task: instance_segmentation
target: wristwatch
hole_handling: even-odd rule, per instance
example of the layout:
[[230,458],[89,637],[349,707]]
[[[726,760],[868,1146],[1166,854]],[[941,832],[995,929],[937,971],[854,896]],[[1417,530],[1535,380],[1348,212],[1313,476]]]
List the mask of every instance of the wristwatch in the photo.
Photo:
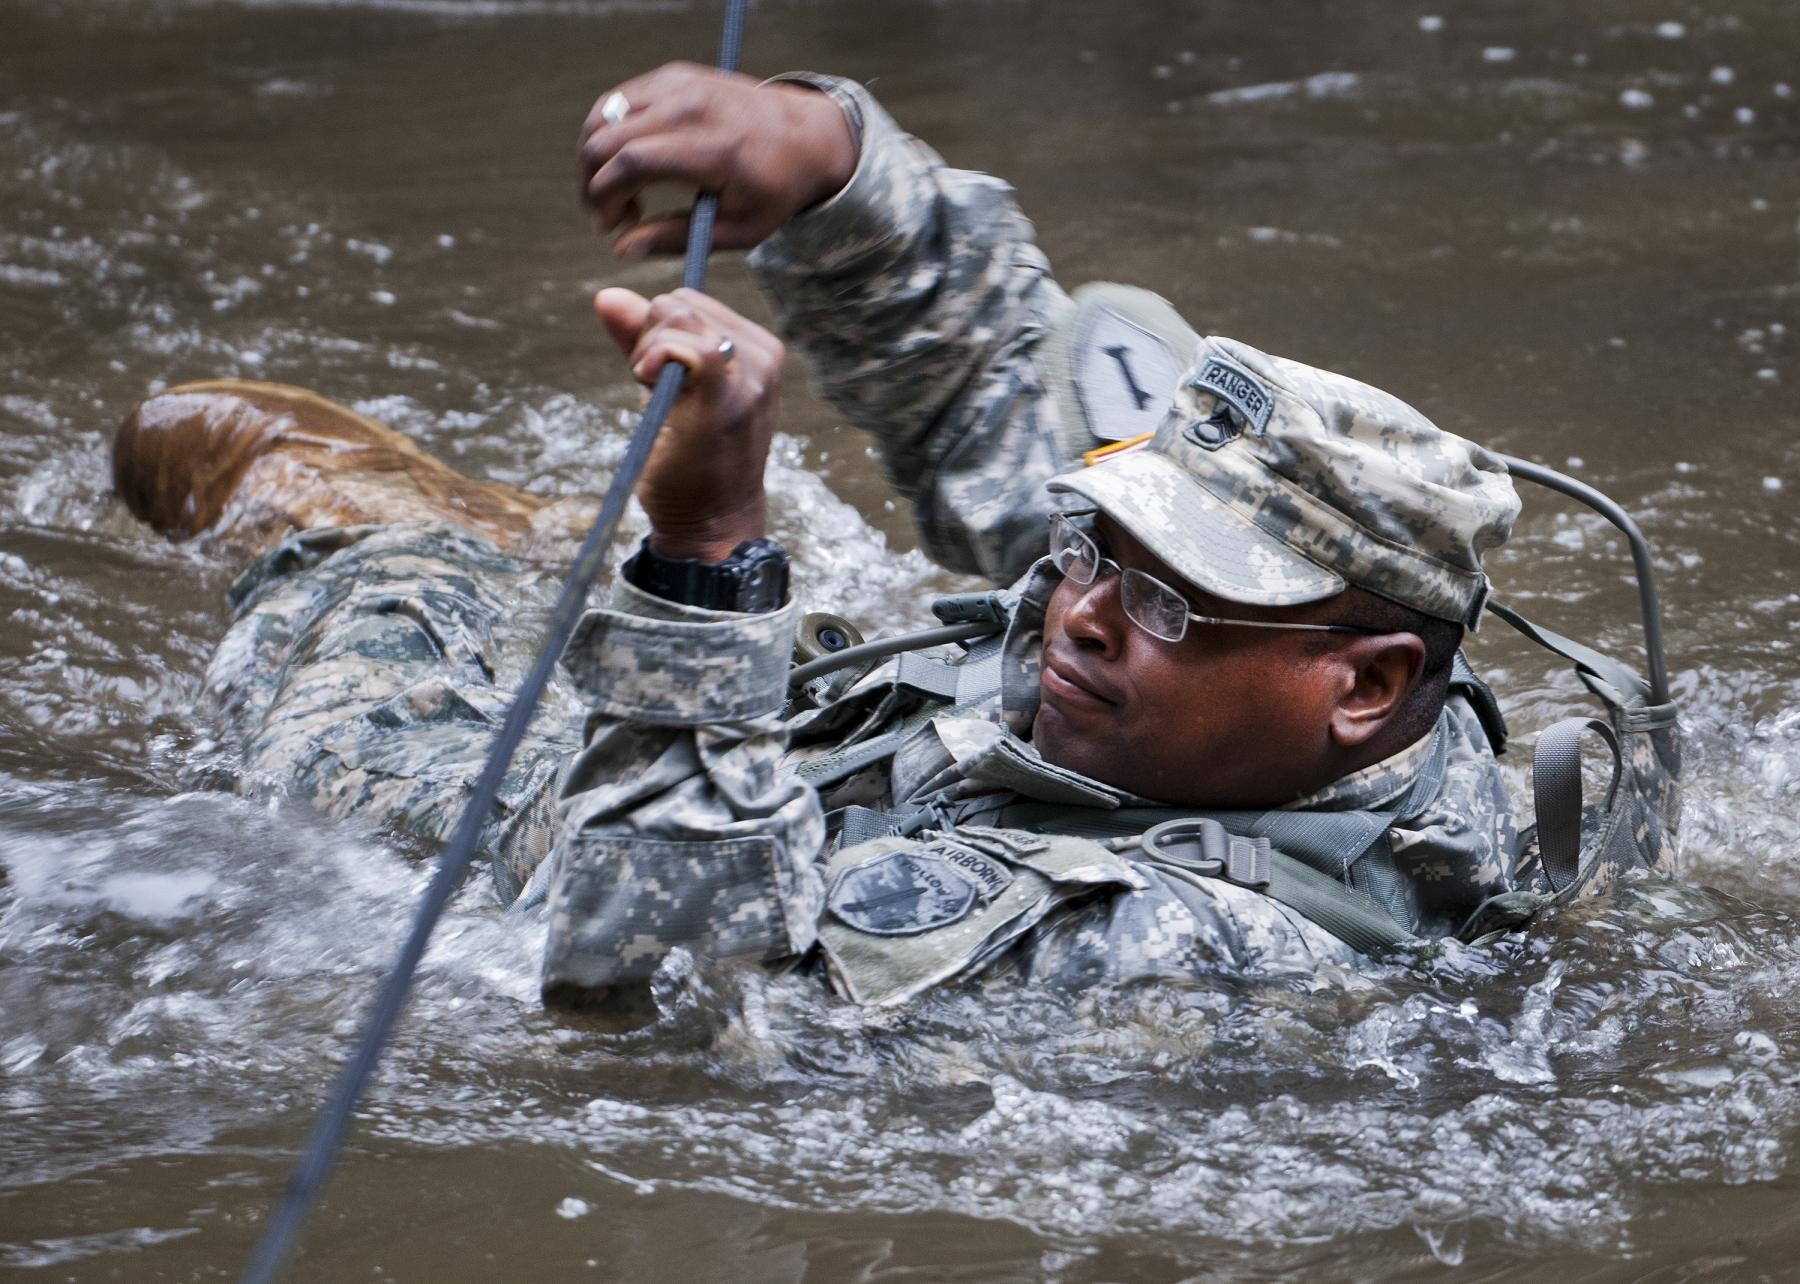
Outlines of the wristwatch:
[[622,566],[622,576],[631,584],[666,600],[710,609],[762,614],[777,609],[786,603],[789,575],[789,559],[781,545],[762,537],[740,543],[724,562],[710,563],[695,559],[670,559],[657,553],[646,538],[635,555]]

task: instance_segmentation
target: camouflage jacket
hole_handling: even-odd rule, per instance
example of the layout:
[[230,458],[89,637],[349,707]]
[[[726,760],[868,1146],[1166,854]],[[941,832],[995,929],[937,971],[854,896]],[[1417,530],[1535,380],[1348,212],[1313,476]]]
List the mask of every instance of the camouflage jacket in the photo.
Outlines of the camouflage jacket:
[[[1060,835],[1044,816],[1111,815],[1145,801],[1043,762],[1030,747],[1042,612],[1055,579],[1039,557],[1052,500],[1041,484],[1094,443],[1047,394],[1046,352],[1077,306],[1053,281],[1003,183],[944,167],[853,85],[819,81],[852,110],[864,143],[852,184],[760,247],[752,261],[829,401],[877,437],[890,479],[916,506],[926,547],[944,564],[1018,586],[1004,643],[958,671],[972,683],[949,710],[890,664],[821,708],[788,707],[787,676],[798,606],[755,617],[672,604],[619,583],[608,606],[590,611],[564,655],[567,685],[552,692],[511,772],[486,838],[502,900],[549,907],[545,990],[602,993],[638,986],[676,945],[721,957],[819,961],[841,991],[864,1002],[892,1002],[954,976],[1021,977],[1083,983],[1220,970],[1306,973],[1354,958],[1343,943],[1262,893],[1114,844]],[[541,573],[450,527],[392,527],[306,532],[260,558],[233,589],[239,616],[208,672],[256,783],[269,781],[326,809],[435,839],[448,835],[490,744],[532,625],[517,603],[545,595]],[[1453,932],[1476,903],[1506,887],[1513,814],[1474,714],[1458,699],[1421,744],[1305,800],[1319,815],[1381,817],[1386,841],[1355,867],[1390,875],[1370,892],[1423,935]],[[862,841],[870,816],[906,834]]]
[[[564,661],[594,714],[564,784],[558,847],[531,889],[549,899],[546,989],[600,992],[642,980],[673,944],[768,960],[820,957],[839,990],[863,1002],[897,1001],[947,977],[979,973],[1087,982],[1206,971],[1309,971],[1353,953],[1310,921],[1257,892],[1110,845],[1025,831],[1009,817],[1058,810],[1111,812],[1149,802],[1045,762],[1030,748],[1043,609],[1057,577],[1040,555],[1053,500],[1041,484],[1096,443],[1050,396],[1046,343],[1075,313],[1001,181],[947,168],[850,83],[809,77],[843,104],[862,138],[859,169],[841,194],[795,219],[751,257],[788,340],[806,356],[822,395],[851,421],[876,436],[890,481],[914,504],[925,546],[939,562],[1004,584],[1023,573],[1005,643],[986,660],[987,680],[960,684],[954,710],[928,699],[891,664],[824,708],[783,715],[796,607],[754,618],[664,603],[621,584],[611,608],[590,612]],[[1480,900],[1506,889],[1515,822],[1477,717],[1457,698],[1425,741],[1304,801],[1315,810],[1369,815],[1411,801],[1389,826],[1378,863],[1389,877],[1371,893],[1426,936],[1452,933]],[[908,832],[857,841],[866,818]]]

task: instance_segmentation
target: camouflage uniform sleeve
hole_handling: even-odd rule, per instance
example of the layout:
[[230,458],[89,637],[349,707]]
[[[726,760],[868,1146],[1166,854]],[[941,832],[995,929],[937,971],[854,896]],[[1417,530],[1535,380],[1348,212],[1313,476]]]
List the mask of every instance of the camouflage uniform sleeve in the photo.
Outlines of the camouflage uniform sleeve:
[[542,985],[548,1000],[630,1004],[668,951],[680,945],[717,957],[746,956],[769,960],[801,954],[813,944],[823,892],[816,864],[826,833],[816,793],[778,765],[787,737],[780,717],[796,619],[794,605],[762,616],[710,611],[661,601],[621,583],[610,608],[589,612],[571,641],[563,663],[591,708],[583,747],[569,764],[560,805],[561,833],[542,877],[549,890],[549,925]]
[[1041,339],[1073,311],[1005,183],[986,175],[949,168],[927,147],[906,135],[860,86],[837,78],[794,75],[835,97],[860,135],[860,161],[852,179],[840,194],[797,216],[755,251],[749,260],[776,312],[783,337],[806,356],[819,394],[850,422],[876,435],[889,481],[914,505],[925,550],[941,564],[1004,584],[1016,579],[1044,549],[1046,516],[1055,506],[1042,484],[1092,443],[1062,424],[1033,355]]

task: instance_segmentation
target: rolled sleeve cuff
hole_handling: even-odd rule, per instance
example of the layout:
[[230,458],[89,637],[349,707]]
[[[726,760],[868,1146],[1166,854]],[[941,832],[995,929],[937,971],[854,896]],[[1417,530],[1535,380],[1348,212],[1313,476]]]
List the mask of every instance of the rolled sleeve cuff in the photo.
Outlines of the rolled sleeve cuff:
[[845,112],[859,145],[858,164],[849,182],[834,196],[794,216],[750,255],[751,266],[761,272],[803,263],[824,271],[840,269],[868,255],[909,231],[898,222],[902,212],[931,207],[913,194],[918,186],[929,183],[935,156],[901,129],[863,86],[846,79],[796,71],[772,79],[809,85],[831,96]]
[[793,602],[772,613],[752,614],[713,610],[665,601],[622,581],[615,584],[611,604],[585,613],[562,657],[563,666],[593,711],[616,719],[666,725],[694,725],[751,720],[778,712],[784,703],[799,609]]

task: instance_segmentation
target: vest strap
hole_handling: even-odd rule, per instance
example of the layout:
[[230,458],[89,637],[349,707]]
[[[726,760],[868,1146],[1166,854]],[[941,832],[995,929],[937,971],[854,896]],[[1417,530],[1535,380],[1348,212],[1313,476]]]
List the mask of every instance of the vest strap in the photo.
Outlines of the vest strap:
[[[1330,859],[1321,843],[1334,839],[1352,841],[1371,826],[1367,819],[1353,828],[1300,823],[1330,817],[1333,813],[1265,812],[1224,812],[1201,817],[1173,808],[1074,809],[1039,803],[1021,803],[1004,807],[990,823],[1099,839],[1118,851],[1137,845],[1158,832],[1200,831],[1203,825],[1216,825],[1221,836],[1228,833],[1266,845],[1267,883],[1256,889],[1294,910],[1364,954],[1418,943],[1421,939],[1369,897],[1314,864]],[[1408,791],[1396,808],[1381,812],[1339,813],[1343,816],[1374,817],[1373,833],[1362,848],[1345,857],[1341,848],[1332,866],[1346,869],[1386,832],[1387,825],[1412,799],[1415,791]],[[1304,842],[1309,859],[1300,859],[1283,849],[1288,841]],[[1196,849],[1191,845],[1176,850],[1185,854]],[[1207,858],[1202,839],[1199,854]]]
[[1577,642],[1529,620],[1498,602],[1490,602],[1488,609],[1528,639],[1575,665],[1577,674],[1588,688],[1612,709],[1617,711],[1626,731],[1648,731],[1676,725],[1676,703],[1650,704],[1650,685],[1629,667],[1584,644]]
[[1533,755],[1533,793],[1541,864],[1554,892],[1561,893],[1576,885],[1580,876],[1583,799],[1580,744],[1583,733],[1591,731],[1600,736],[1611,752],[1612,774],[1604,809],[1611,811],[1622,775],[1619,744],[1610,724],[1598,719],[1577,717],[1561,720],[1540,734]]
[[1497,755],[1503,752],[1508,739],[1508,730],[1497,699],[1489,685],[1476,674],[1460,648],[1455,654],[1449,686],[1464,696],[1476,714],[1493,752]]
[[894,754],[909,737],[947,707],[943,703],[927,702],[905,718],[893,730],[801,763],[794,768],[794,774],[816,788],[823,788],[849,777],[861,770]]

